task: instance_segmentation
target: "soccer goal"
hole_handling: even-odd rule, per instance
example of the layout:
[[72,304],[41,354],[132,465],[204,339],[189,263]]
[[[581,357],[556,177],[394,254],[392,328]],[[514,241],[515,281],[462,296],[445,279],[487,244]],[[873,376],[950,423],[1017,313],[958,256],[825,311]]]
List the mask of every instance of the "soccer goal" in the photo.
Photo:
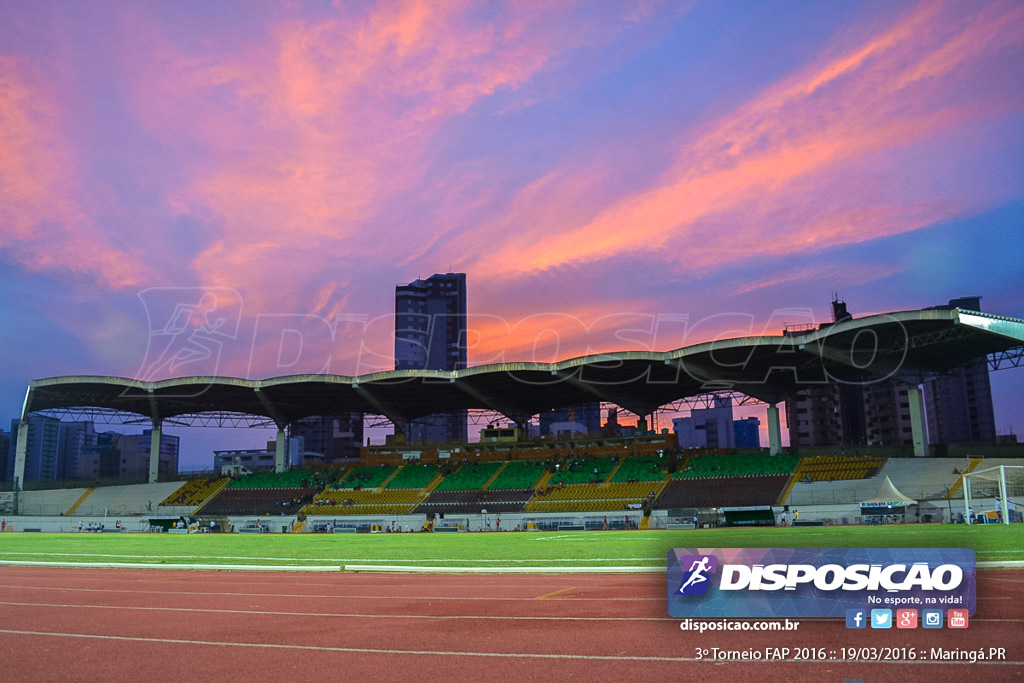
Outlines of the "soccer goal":
[[[972,500],[995,499],[995,519],[985,511],[977,511],[976,514],[985,514],[990,520],[981,520],[1008,524],[1021,521],[1024,510],[1024,465],[1001,465],[963,474],[963,493],[965,510],[972,510]],[[971,515],[967,515],[967,524],[976,523],[976,519],[971,519]]]

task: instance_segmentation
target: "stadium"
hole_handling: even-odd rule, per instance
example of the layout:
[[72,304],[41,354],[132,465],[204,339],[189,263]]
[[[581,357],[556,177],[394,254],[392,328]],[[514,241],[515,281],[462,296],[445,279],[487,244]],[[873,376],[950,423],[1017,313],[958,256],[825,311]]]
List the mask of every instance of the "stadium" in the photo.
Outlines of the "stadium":
[[[46,624],[57,617],[81,623],[79,639],[61,645],[89,662],[87,678],[122,675],[127,662],[88,655],[98,641],[115,639],[181,677],[201,670],[215,678],[237,678],[242,668],[262,679],[341,666],[357,680],[393,680],[388,666],[415,666],[426,679],[592,676],[598,663],[613,680],[640,675],[660,681],[688,675],[753,680],[767,645],[812,648],[786,677],[823,681],[838,670],[865,680],[899,669],[901,679],[930,681],[968,674],[975,680],[1011,680],[1023,670],[1019,600],[1024,461],[1013,450],[954,450],[945,457],[925,457],[920,433],[905,452],[868,449],[807,455],[782,449],[779,423],[769,424],[770,447],[743,453],[680,448],[673,434],[641,427],[665,403],[725,391],[742,392],[771,406],[821,378],[868,383],[896,375],[911,384],[981,357],[1019,359],[1024,333],[1022,320],[948,307],[864,317],[783,335],[735,338],[659,353],[611,353],[548,364],[511,363],[459,371],[397,371],[359,377],[302,375],[258,381],[204,376],[156,382],[97,377],[62,377],[32,381],[22,414],[97,415],[150,419],[157,435],[163,423],[198,417],[270,419],[277,427],[326,409],[378,412],[395,423],[442,410],[484,409],[502,413],[515,425],[483,432],[480,442],[421,447],[398,442],[364,449],[358,466],[287,470],[280,447],[272,470],[160,482],[154,465],[149,484],[7,492],[2,496],[5,630],[35,649],[47,647]],[[736,633],[709,649],[679,635],[679,622],[664,615],[665,554],[679,548],[968,547],[978,556],[980,609],[969,631],[909,635],[946,648],[925,662],[911,649],[878,661],[869,653],[875,639],[846,630],[840,620],[816,619],[797,636]],[[639,417],[637,433],[625,437],[523,441],[516,433],[538,411],[594,398],[617,404]],[[956,654],[992,645],[1008,646],[1009,656],[969,662]],[[168,651],[189,647],[193,663],[184,668]],[[162,626],[171,617],[185,628]]]

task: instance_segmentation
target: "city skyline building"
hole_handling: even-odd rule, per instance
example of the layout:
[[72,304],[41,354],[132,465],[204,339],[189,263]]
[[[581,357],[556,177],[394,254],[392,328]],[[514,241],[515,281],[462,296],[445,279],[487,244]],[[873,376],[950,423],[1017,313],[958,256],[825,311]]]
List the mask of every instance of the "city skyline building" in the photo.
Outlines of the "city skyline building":
[[[97,432],[92,421],[63,422],[53,416],[30,415],[27,422],[28,430],[25,465],[25,481],[57,481],[65,479],[126,478],[140,479],[148,476],[152,430],[144,430],[142,434],[123,434],[115,432]],[[180,438],[166,433],[162,435],[157,474],[169,475],[177,474],[180,445]],[[3,471],[5,481],[13,481],[17,435],[20,425],[18,420],[12,420],[11,434],[7,443],[6,467]]]
[[[461,370],[467,368],[467,293],[465,273],[444,273],[395,287],[395,369]],[[432,415],[412,420],[401,426],[406,442],[418,444],[439,443],[450,441],[466,442],[468,436],[467,411],[457,411],[453,413]]]
[[[911,391],[917,388],[894,378],[868,384],[830,383],[813,386],[786,400],[786,417],[791,447],[844,446],[913,446]],[[996,440],[994,410],[987,362],[982,359],[923,383],[920,392],[929,444],[992,443]],[[952,307],[980,311],[980,297],[964,297],[951,300],[939,309]],[[833,323],[851,318],[844,302],[837,299],[833,301]]]
[[543,437],[571,438],[575,435],[595,436],[601,434],[601,406],[599,402],[593,402],[575,406],[547,411],[539,414],[539,434]]
[[690,416],[672,419],[673,429],[677,435],[679,448],[698,448],[731,449],[736,447],[732,399],[728,397],[715,397],[712,408],[691,409]]
[[[25,481],[55,481],[63,478],[65,469],[64,455],[61,451],[61,422],[56,418],[39,415],[29,415],[26,424],[28,434],[26,442],[24,481],[19,483],[23,486]],[[19,420],[13,419],[11,425],[8,459],[8,466],[5,479],[13,483],[18,435],[21,426]]]
[[358,460],[364,432],[364,417],[362,413],[345,413],[336,415],[313,416],[294,421],[286,427],[288,439],[297,439],[301,441],[301,449],[304,453],[320,455],[324,463]]
[[734,420],[733,424],[734,430],[734,443],[736,448],[760,448],[760,419],[754,416],[743,419]]

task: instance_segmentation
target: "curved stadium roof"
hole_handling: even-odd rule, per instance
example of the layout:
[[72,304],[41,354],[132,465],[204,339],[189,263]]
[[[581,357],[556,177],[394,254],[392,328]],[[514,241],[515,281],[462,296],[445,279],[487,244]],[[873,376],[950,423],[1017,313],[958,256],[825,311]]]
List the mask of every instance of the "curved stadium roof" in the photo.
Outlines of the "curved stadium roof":
[[596,401],[612,402],[638,415],[647,415],[666,403],[715,391],[734,390],[773,404],[808,386],[828,381],[869,382],[897,375],[913,383],[930,374],[946,371],[978,358],[1024,346],[1024,320],[952,308],[940,308],[875,315],[776,336],[750,336],[703,343],[663,352],[628,351],[593,355],[552,363],[499,363],[455,371],[397,370],[352,377],[337,375],[296,375],[258,380],[224,377],[187,377],[151,382],[116,377],[64,376],[30,381],[22,416],[33,412],[91,407],[136,414],[155,420],[214,412],[242,413],[271,419],[281,427],[302,417],[349,412],[380,414],[398,422],[431,414],[474,408],[494,410],[520,422],[544,410]]

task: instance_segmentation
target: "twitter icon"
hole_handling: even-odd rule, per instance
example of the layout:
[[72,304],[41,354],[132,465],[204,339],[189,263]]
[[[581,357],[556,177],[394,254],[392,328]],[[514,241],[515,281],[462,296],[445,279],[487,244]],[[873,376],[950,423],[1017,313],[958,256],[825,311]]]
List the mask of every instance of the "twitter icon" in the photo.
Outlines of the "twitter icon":
[[892,628],[892,611],[889,609],[871,609],[871,627],[877,629],[888,629]]

